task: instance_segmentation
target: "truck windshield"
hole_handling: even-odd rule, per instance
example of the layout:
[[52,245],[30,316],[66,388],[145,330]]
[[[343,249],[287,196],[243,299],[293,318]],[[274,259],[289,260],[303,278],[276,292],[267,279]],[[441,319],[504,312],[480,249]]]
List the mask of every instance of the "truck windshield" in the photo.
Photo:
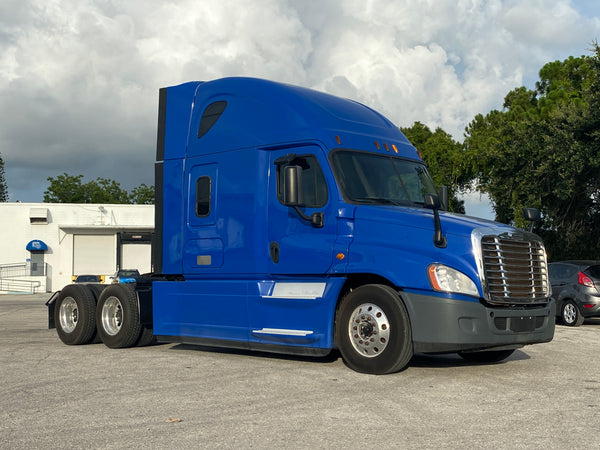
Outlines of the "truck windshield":
[[428,173],[424,164],[417,162],[391,156],[358,151],[339,150],[332,153],[331,157],[334,171],[339,184],[345,198],[353,203],[388,204],[410,206],[423,206],[425,193],[437,194],[435,186]]

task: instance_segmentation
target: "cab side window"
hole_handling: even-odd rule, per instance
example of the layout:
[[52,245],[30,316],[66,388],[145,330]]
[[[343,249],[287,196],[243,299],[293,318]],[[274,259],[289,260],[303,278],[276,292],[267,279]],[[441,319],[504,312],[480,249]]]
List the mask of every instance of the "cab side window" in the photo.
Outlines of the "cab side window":
[[277,166],[277,195],[280,202],[283,203],[283,174],[285,167],[292,166],[299,166],[301,169],[301,179],[302,205],[309,208],[316,208],[324,206],[327,203],[328,195],[327,185],[322,171],[315,156],[311,155],[301,155],[286,163]]
[[204,217],[208,217],[210,215],[210,211],[212,188],[212,179],[208,176],[204,176],[197,179],[196,186],[196,203],[195,208],[196,216],[200,218]]

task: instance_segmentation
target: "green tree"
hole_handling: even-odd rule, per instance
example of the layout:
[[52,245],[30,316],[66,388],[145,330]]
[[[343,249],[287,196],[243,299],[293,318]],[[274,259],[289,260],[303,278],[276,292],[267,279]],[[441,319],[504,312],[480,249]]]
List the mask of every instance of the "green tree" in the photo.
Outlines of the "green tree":
[[449,186],[449,211],[460,213],[465,213],[464,201],[458,199],[457,194],[462,193],[469,187],[472,178],[467,170],[468,166],[464,162],[464,154],[462,144],[457,142],[447,133],[438,127],[433,133],[426,125],[416,121],[411,128],[401,128],[402,132],[421,153],[435,184],[439,186]]
[[50,183],[47,189],[44,193],[44,202],[51,203],[97,203],[128,204],[132,203],[143,204],[152,204],[154,201],[154,192],[153,188],[143,184],[133,189],[131,195],[115,181],[110,179],[99,177],[97,179],[84,184],[82,181],[83,175],[74,176],[64,173],[55,178],[51,176],[47,179]]
[[128,194],[126,190],[121,188],[119,183],[113,180],[98,177],[96,180],[88,182],[84,186],[84,190],[86,193],[86,199],[85,203],[101,203],[124,204],[130,203]]
[[155,199],[154,194],[154,186],[147,186],[144,182],[142,184],[132,189],[130,196],[131,201],[136,204],[154,204]]
[[543,236],[551,259],[580,258],[600,258],[600,241],[596,238],[600,233],[600,124],[600,48],[595,44],[595,54],[546,64],[540,71],[540,77],[535,90],[518,88],[506,94],[503,111],[492,111],[486,115],[477,115],[467,128],[465,147],[471,167],[478,181],[479,189],[488,193],[493,203],[497,220],[523,226],[522,207],[533,206],[541,209],[543,220],[535,230]]
[[54,178],[49,176],[47,180],[51,183],[44,193],[43,201],[47,203],[87,203],[87,200],[85,191],[81,181],[83,177],[83,175],[72,176],[65,173]]
[[5,179],[4,162],[0,153],[0,202],[7,202],[8,200],[8,192],[7,185]]

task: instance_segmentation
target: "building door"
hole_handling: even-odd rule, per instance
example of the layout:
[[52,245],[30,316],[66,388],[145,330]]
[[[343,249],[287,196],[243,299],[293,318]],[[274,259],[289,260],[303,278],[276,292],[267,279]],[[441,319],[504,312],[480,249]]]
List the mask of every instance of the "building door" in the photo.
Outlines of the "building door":
[[31,251],[30,258],[30,276],[45,276],[44,257],[44,251]]
[[114,234],[108,235],[73,235],[73,275],[91,274],[92,275],[111,275],[115,272],[116,266],[116,238]]
[[118,259],[117,264],[119,269],[136,269],[142,274],[152,272],[151,255],[151,250],[152,232],[122,232],[118,234]]

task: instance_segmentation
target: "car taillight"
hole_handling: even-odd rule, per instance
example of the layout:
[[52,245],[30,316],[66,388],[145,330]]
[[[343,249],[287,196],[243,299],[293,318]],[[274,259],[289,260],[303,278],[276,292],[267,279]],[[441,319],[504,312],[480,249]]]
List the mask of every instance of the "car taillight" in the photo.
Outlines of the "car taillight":
[[584,286],[589,287],[595,287],[594,283],[591,278],[582,272],[578,272],[578,283]]

